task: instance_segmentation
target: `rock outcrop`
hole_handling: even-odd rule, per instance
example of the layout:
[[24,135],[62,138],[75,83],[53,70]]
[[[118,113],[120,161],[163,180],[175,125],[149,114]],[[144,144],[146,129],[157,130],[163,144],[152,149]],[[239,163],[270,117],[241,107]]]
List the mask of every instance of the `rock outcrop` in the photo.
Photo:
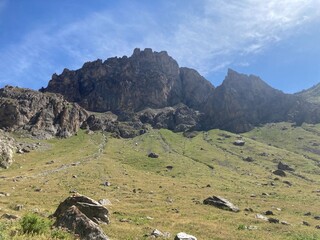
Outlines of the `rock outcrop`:
[[84,214],[75,206],[73,205],[60,215],[57,218],[55,225],[57,227],[65,228],[79,236],[81,240],[87,240],[91,239],[98,240],[107,240],[109,239],[104,233],[102,229],[94,222],[90,219]]
[[70,136],[77,132],[83,121],[85,121],[88,115],[86,111],[77,104],[67,102],[60,94],[47,93],[43,93],[36,91],[15,87],[7,86],[4,88],[0,89],[0,128],[8,131],[25,130],[39,138],[49,138],[53,136],[64,137]]
[[13,154],[16,148],[16,143],[14,139],[9,136],[4,131],[0,130],[0,167],[4,168],[8,168],[13,162]]
[[240,74],[230,69],[226,77],[221,86],[217,87],[210,97],[205,106],[206,120],[205,125],[208,129],[213,128],[218,128],[234,132],[245,132],[250,130],[255,126],[266,123],[273,122],[288,121],[295,122],[299,125],[303,122],[320,122],[320,109],[319,105],[312,104],[308,103],[298,96],[290,94],[286,94],[269,86],[258,77],[253,75]]
[[67,228],[70,231],[78,235],[81,239],[85,240],[90,239],[103,240],[107,240],[109,239],[104,233],[98,224],[103,223],[107,224],[110,222],[108,214],[109,214],[108,210],[98,202],[86,196],[77,194],[69,197],[59,204],[59,205],[55,212],[52,216],[56,218],[54,225],[57,227]]
[[54,74],[47,87],[40,90],[42,91],[59,93],[65,96],[67,100],[78,103],[87,110],[99,112],[111,111],[115,113],[124,111],[129,112],[136,112],[148,108],[161,108],[173,106],[179,103],[182,103],[197,110],[207,99],[214,87],[196,71],[188,68],[179,68],[177,62],[164,51],[160,52],[154,52],[147,47],[145,50],[135,49],[131,57],[114,58],[110,58],[103,62],[99,60],[92,62],[85,63],[81,69],[74,71],[65,69],[61,75]]

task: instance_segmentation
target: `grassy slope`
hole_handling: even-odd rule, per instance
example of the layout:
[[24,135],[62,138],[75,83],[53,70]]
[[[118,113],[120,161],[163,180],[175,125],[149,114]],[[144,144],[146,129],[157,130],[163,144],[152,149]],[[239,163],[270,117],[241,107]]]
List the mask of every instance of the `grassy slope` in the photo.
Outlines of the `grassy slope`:
[[[239,136],[219,130],[213,130],[206,133],[199,133],[195,138],[189,139],[167,130],[153,131],[133,139],[117,139],[109,137],[104,138],[103,134],[87,135],[83,132],[69,139],[44,141],[45,150],[41,150],[16,156],[16,161],[10,169],[0,171],[0,179],[1,191],[10,192],[11,196],[0,198],[0,215],[6,212],[20,215],[36,209],[45,216],[53,213],[58,204],[69,195],[69,191],[75,189],[79,192],[95,199],[107,198],[113,203],[110,207],[112,224],[103,227],[110,239],[142,239],[155,228],[173,234],[182,231],[195,235],[200,239],[320,239],[320,231],[313,227],[319,223],[312,217],[319,213],[319,196],[311,191],[318,190],[320,181],[318,163],[320,159],[317,146],[312,146],[313,142],[320,143],[320,126],[304,125],[300,128],[293,128],[284,122],[256,129],[244,135],[245,146],[237,147],[232,144]],[[212,195],[221,195],[240,207],[241,213],[232,213],[201,204],[204,199]],[[296,175],[290,174],[284,179],[276,180],[271,171],[275,169],[280,159],[296,167]],[[262,213],[268,210],[273,210],[278,218],[293,224],[289,226],[268,223],[253,218],[256,213]],[[259,230],[237,230],[240,225],[256,225]],[[153,150],[161,156],[157,159],[148,158],[147,154]],[[12,210],[16,204],[24,204],[24,209],[19,212]],[[250,164],[242,160],[249,156],[256,160]],[[103,181],[111,181],[111,187],[100,186]],[[308,221],[312,227],[301,226],[303,220]],[[294,185],[290,188],[282,180],[289,180]],[[248,213],[242,210],[248,207],[252,208],[254,213]],[[18,236],[12,239],[26,239],[26,236]],[[165,167],[170,165],[174,168],[170,171]],[[45,163],[54,159],[53,165]],[[313,216],[303,216],[310,211]],[[41,188],[42,192],[36,192],[35,188]],[[7,228],[11,229],[15,227],[14,223]],[[37,239],[48,239],[46,235]],[[124,223],[119,220],[130,220]],[[264,152],[268,156],[260,156]],[[275,208],[283,209],[278,212]],[[154,218],[149,221],[148,216]],[[266,192],[269,196],[262,195]]]

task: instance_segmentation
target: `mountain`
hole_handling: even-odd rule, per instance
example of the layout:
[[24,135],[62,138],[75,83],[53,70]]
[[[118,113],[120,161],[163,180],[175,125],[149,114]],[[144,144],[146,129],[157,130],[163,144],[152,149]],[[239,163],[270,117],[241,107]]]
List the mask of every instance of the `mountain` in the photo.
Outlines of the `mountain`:
[[296,95],[301,97],[307,101],[311,103],[315,103],[320,104],[320,83],[314,86],[309,89],[302,91],[298,93],[296,93]]
[[262,124],[273,122],[288,121],[295,122],[299,124],[303,122],[319,122],[320,118],[318,114],[320,108],[314,104],[307,103],[304,99],[297,95],[287,94],[275,89],[268,85],[257,76],[241,74],[229,69],[226,77],[221,86],[217,87],[210,97],[205,107],[207,116],[207,123],[204,125],[209,128],[218,128],[234,132],[245,132],[250,130],[255,126]]
[[111,111],[115,113],[120,112],[134,112],[142,110],[146,108],[162,108],[182,103],[192,108],[197,109],[206,102],[209,95],[214,89],[210,82],[203,78],[199,73],[194,70],[186,68],[179,68],[177,62],[164,51],[160,52],[154,52],[148,48],[143,51],[139,49],[135,49],[131,57],[114,58],[110,58],[103,62],[99,60],[92,62],[85,63],[81,69],[74,71],[70,71],[66,68],[61,75],[54,74],[47,87],[40,91],[59,93],[65,96],[68,101],[76,102],[83,107],[88,110],[96,112],[102,112]]

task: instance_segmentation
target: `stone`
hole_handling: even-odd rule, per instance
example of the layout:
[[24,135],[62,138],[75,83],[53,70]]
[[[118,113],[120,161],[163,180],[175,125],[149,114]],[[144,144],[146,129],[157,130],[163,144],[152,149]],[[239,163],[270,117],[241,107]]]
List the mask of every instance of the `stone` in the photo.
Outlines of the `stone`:
[[255,217],[256,219],[260,219],[266,221],[268,221],[268,218],[265,216],[261,214],[256,214]]
[[56,221],[54,225],[57,227],[65,228],[77,235],[82,239],[108,240],[109,239],[98,225],[98,224],[93,221],[80,211],[76,206],[72,205],[66,209],[60,214],[56,216]]
[[320,216],[314,216],[314,219],[319,220],[320,220]]
[[320,225],[316,225],[315,227],[316,229],[320,229]]
[[280,169],[273,171],[273,175],[274,174],[281,177],[286,177],[286,173],[282,170],[278,170]]
[[244,146],[245,145],[245,141],[241,140],[237,140],[232,143],[236,146]]
[[291,225],[286,221],[281,221],[280,223],[283,225]]
[[245,160],[243,161],[249,162],[253,162],[255,160],[251,157],[247,157],[243,159]]
[[156,238],[168,238],[170,237],[170,233],[166,232],[164,232],[164,233],[157,229],[154,229],[151,233],[150,235],[155,237]]
[[19,211],[21,211],[23,209],[23,205],[19,204],[17,204],[14,208],[14,210]]
[[107,208],[106,208],[96,201],[86,196],[78,194],[69,197],[59,204],[59,205],[55,212],[52,216],[57,218],[61,215],[65,213],[71,206],[74,206],[91,220],[96,223],[102,222],[107,224],[110,222],[109,217],[109,212]]
[[9,197],[10,195],[10,193],[2,192],[0,192],[0,197]]
[[268,221],[271,223],[279,223],[280,222],[279,219],[273,218],[268,218]]
[[148,154],[148,157],[151,158],[158,158],[159,156],[159,155],[153,152],[152,152]]
[[265,212],[265,215],[273,215],[275,214],[271,211],[269,210]]
[[305,216],[311,216],[311,212],[308,212],[303,215]]
[[278,168],[279,170],[288,171],[294,171],[294,168],[290,167],[289,165],[285,163],[280,161],[278,164]]
[[[10,167],[14,160],[13,157],[14,150],[16,146],[16,141],[6,133],[4,131],[0,130],[0,167],[4,168],[6,169]],[[0,102],[1,104],[1,99]],[[1,119],[0,121],[1,123]]]
[[311,226],[308,222],[304,221],[301,223],[305,226]]
[[288,181],[284,181],[282,182],[286,184],[290,187],[292,186],[292,183]]
[[196,240],[198,239],[194,236],[188,234],[184,232],[182,232],[178,233],[175,237],[174,240]]
[[19,216],[6,213],[2,215],[1,218],[9,220],[14,220],[19,219]]
[[219,208],[224,210],[228,210],[234,212],[238,212],[240,211],[239,208],[232,203],[226,199],[218,196],[211,196],[213,197],[209,197],[202,202],[207,205],[212,205]]

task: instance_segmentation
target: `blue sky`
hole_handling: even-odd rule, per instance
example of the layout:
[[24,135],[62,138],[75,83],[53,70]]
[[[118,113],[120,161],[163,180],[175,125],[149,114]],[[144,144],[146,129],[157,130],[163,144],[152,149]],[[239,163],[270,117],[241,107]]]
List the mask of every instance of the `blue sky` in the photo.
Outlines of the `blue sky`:
[[56,0],[52,1],[36,0],[0,0],[0,86],[11,85],[36,89],[46,85],[54,72],[59,74],[66,68],[73,70],[80,68],[84,62],[116,56],[131,55],[135,47],[145,48],[149,47],[156,51],[166,50],[180,65],[196,69],[216,86],[224,80],[228,67],[243,73],[258,75],[270,85],[289,93],[308,88],[320,82],[320,0],[156,0]]

